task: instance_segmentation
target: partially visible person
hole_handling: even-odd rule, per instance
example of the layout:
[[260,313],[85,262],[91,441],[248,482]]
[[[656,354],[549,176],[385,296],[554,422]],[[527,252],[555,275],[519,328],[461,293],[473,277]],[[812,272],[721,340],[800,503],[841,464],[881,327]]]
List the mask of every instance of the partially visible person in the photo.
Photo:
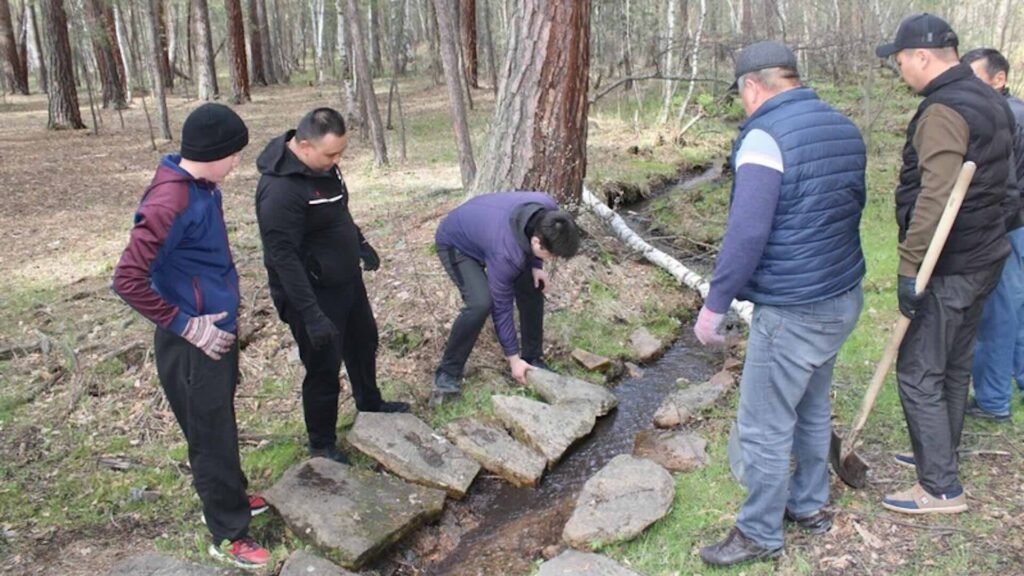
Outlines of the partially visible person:
[[[966,409],[976,333],[985,300],[996,285],[1009,250],[1005,222],[1013,211],[1007,197],[1014,122],[1005,99],[976,77],[970,66],[958,62],[958,36],[942,18],[925,13],[904,18],[892,42],[876,48],[878,58],[893,58],[905,83],[924,98],[908,127],[899,184],[895,193],[897,222],[899,229],[897,290],[900,313],[912,320],[898,353],[896,369],[899,393],[913,450],[918,482],[909,488],[884,497],[883,507],[904,514],[959,513],[969,508],[959,476],[958,452]],[[973,161],[978,167],[926,291],[919,294],[915,291],[916,276],[964,161]]]
[[813,90],[801,85],[795,54],[782,43],[766,41],[746,46],[736,59],[736,87],[748,118],[741,126],[731,160],[735,173],[727,226],[707,297],[693,329],[703,345],[724,344],[719,329],[734,297],[755,303],[741,382],[737,422],[748,493],[731,531],[721,542],[700,549],[701,560],[710,565],[725,566],[780,556],[784,545],[784,522],[794,523],[809,533],[821,534],[830,530],[833,518],[826,508],[829,498],[828,454],[831,435],[830,389],[837,353],[856,325],[863,304],[862,285],[865,267],[858,228],[865,203],[865,147],[859,130],[849,119],[821,100]]
[[[504,192],[476,196],[453,210],[441,221],[435,236],[437,253],[443,267],[460,292],[464,305],[452,327],[441,362],[436,371],[431,405],[436,407],[461,393],[461,379],[469,356],[488,316],[492,317],[496,332],[514,379],[524,384],[529,367],[548,368],[542,359],[543,337],[544,292],[550,287],[550,279],[543,266],[554,258],[572,258],[579,249],[579,232],[573,219],[549,195],[538,192]],[[519,308],[522,348],[517,338],[512,305]]]
[[240,117],[227,106],[211,103],[200,106],[189,115],[183,124],[180,153],[164,156],[136,211],[130,239],[114,271],[113,289],[126,302],[155,325],[154,352],[159,380],[177,421],[187,441],[193,484],[201,500],[205,522],[213,540],[208,553],[244,568],[260,568],[268,563],[271,555],[247,534],[251,516],[268,509],[262,497],[247,495],[247,481],[240,464],[234,397],[239,375],[238,344],[236,340],[239,299],[238,275],[231,254],[222,208],[221,182],[239,165],[241,151],[248,143],[248,129]]
[[332,108],[318,108],[304,115],[296,128],[271,140],[257,159],[257,168],[261,175],[256,192],[256,210],[271,297],[281,319],[289,325],[306,372],[302,385],[303,410],[310,457],[324,457],[345,463],[348,457],[337,447],[337,425],[341,367],[343,360],[357,410],[365,412],[406,412],[410,407],[404,402],[384,401],[377,386],[376,357],[378,346],[378,330],[362,275],[364,270],[377,271],[381,260],[355,223],[348,207],[349,193],[338,164],[349,142],[342,114]]
[[[978,329],[972,373],[975,397],[968,403],[967,412],[970,416],[1003,422],[1009,421],[1011,414],[1011,401],[1014,378],[1024,397],[1024,214],[1021,207],[1008,209],[1007,230],[1011,251],[1005,263],[999,282],[985,303]],[[969,64],[979,78],[1005,97],[1016,122],[1009,187],[1008,202],[1019,204],[1024,191],[1024,101],[1010,94],[1007,85],[1010,69],[1008,61],[999,51],[989,48],[971,50],[962,56],[961,62]]]

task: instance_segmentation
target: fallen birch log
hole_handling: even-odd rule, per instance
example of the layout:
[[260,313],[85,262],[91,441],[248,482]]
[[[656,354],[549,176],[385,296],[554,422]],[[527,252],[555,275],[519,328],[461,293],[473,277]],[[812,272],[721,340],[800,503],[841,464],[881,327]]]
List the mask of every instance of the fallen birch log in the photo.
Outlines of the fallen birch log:
[[[628,246],[639,253],[647,260],[665,270],[680,282],[697,291],[703,299],[707,297],[710,287],[709,282],[674,258],[651,245],[628,226],[624,220],[584,186],[582,194],[583,204],[589,208]],[[753,306],[750,302],[733,300],[731,308],[748,325],[752,323]]]

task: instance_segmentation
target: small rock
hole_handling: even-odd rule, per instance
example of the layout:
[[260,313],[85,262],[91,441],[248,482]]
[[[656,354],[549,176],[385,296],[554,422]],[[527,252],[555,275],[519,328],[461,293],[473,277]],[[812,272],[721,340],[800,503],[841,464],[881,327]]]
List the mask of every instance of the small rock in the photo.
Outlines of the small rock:
[[707,442],[703,439],[696,435],[679,431],[661,430],[646,430],[639,432],[635,438],[633,455],[637,457],[651,459],[671,472],[688,472],[705,466],[709,460],[706,451]]
[[544,547],[541,552],[542,556],[545,560],[550,560],[555,557],[559,555],[562,551],[563,547],[559,545],[550,545]]
[[574,511],[563,531],[563,538],[571,547],[587,549],[593,546],[626,541],[635,537],[652,524],[666,515],[671,507],[675,494],[675,485],[670,472],[651,460],[624,454],[616,457],[586,482],[580,494]]
[[732,356],[730,356],[724,361],[722,369],[724,371],[731,371],[729,372],[741,371],[743,366],[743,362],[737,358]]
[[630,345],[640,363],[646,363],[655,359],[662,351],[664,347],[663,342],[655,337],[645,328],[642,327],[634,331],[630,338]]
[[296,550],[288,558],[278,576],[356,576],[354,573],[337,566],[329,561],[306,551],[302,550]]
[[574,442],[590,433],[596,421],[596,414],[584,404],[576,404],[550,405],[523,397],[495,395],[492,400],[496,417],[510,430],[517,439],[537,450],[546,458],[549,467],[558,461],[564,453]]
[[227,569],[195,564],[157,553],[147,553],[126,559],[113,566],[107,574],[111,576],[227,576],[235,572]]
[[572,358],[589,371],[606,372],[611,365],[611,360],[605,357],[597,355],[582,349],[576,348],[571,354]]
[[609,558],[597,554],[580,552],[573,550],[567,550],[556,558],[542,564],[536,576],[641,576],[635,572],[629,570]]
[[597,416],[602,416],[618,405],[618,398],[606,388],[578,379],[557,374],[553,372],[539,369],[532,369],[527,372],[528,385],[545,400],[552,404],[562,404],[580,402],[590,406]]
[[486,425],[474,419],[466,418],[449,423],[445,430],[446,436],[459,448],[471,456],[487,470],[500,476],[516,486],[535,486],[545,471],[547,461],[543,456],[513,439],[504,429]]
[[[730,372],[720,371],[705,383],[696,386],[692,385],[672,393],[664,400],[661,406],[654,415],[654,425],[660,428],[671,428],[686,423],[702,410],[718,401],[735,383],[735,378]],[[680,379],[679,383],[686,383],[686,379]]]
[[631,378],[642,378],[644,374],[644,370],[636,364],[630,362],[626,362],[625,365],[627,372]]

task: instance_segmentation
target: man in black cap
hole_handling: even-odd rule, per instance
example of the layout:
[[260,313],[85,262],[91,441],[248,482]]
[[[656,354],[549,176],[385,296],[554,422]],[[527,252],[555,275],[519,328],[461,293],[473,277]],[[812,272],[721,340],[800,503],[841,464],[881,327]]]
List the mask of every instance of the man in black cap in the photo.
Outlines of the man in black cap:
[[113,287],[118,295],[155,325],[154,350],[158,375],[170,406],[186,438],[193,482],[203,506],[203,516],[213,539],[209,554],[248,569],[263,566],[269,561],[269,553],[247,535],[250,517],[268,509],[262,497],[246,495],[247,481],[240,465],[234,398],[238,377],[237,315],[239,303],[239,281],[228,243],[219,185],[239,164],[241,150],[248,144],[248,131],[242,119],[227,106],[211,103],[200,106],[188,116],[183,126],[180,155],[164,156],[136,211],[130,240],[115,269]]
[[348,141],[342,114],[331,108],[317,108],[304,116],[296,128],[270,141],[256,162],[261,175],[256,192],[256,208],[271,296],[281,318],[290,326],[306,371],[302,387],[304,416],[309,440],[309,454],[346,462],[346,457],[335,445],[340,387],[339,374],[343,359],[357,409],[366,412],[405,412],[410,407],[404,402],[383,402],[376,380],[376,360],[378,331],[362,277],[362,270],[378,270],[381,261],[354,221],[348,208],[349,194],[338,165]]
[[[913,458],[905,462],[916,465],[918,484],[882,499],[884,508],[907,514],[952,513],[967,511],[967,503],[958,476],[958,450],[967,400],[975,336],[984,301],[995,286],[1010,247],[1006,237],[1007,198],[1013,119],[1004,99],[975,76],[969,65],[958,63],[958,37],[945,21],[928,13],[907,17],[900,25],[894,42],[877,47],[876,53],[879,58],[893,57],[904,81],[924,98],[908,127],[899,184],[895,193],[899,243],[898,296],[900,312],[912,320],[897,357],[898,388],[913,449]],[[926,292],[915,294],[915,278],[963,162],[974,161],[978,168]]]
[[737,57],[735,78],[748,119],[741,126],[731,160],[735,175],[727,226],[708,293],[694,329],[699,340],[706,345],[725,341],[718,329],[734,297],[754,302],[755,306],[741,382],[737,421],[748,495],[736,519],[736,526],[722,542],[701,549],[701,558],[708,564],[723,566],[779,556],[784,545],[784,519],[815,535],[830,530],[832,517],[825,509],[829,496],[827,459],[830,439],[830,390],[836,355],[855,325],[863,303],[861,283],[865,271],[858,226],[865,201],[865,147],[857,126],[800,84],[795,55],[778,42],[759,42],[746,47]]

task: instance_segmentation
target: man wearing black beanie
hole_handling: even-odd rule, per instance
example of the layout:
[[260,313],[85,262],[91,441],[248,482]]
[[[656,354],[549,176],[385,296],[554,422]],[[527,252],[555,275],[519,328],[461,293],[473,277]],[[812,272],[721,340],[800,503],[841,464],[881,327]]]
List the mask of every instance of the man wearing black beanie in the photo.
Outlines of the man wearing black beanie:
[[210,102],[194,110],[183,123],[181,153],[164,156],[136,211],[130,239],[114,271],[113,288],[122,299],[155,324],[154,352],[159,380],[187,442],[194,486],[202,502],[204,519],[213,538],[209,553],[244,568],[257,568],[268,564],[270,554],[247,535],[251,516],[268,509],[262,497],[246,495],[247,481],[241,469],[233,398],[238,378],[237,314],[240,298],[238,276],[228,243],[219,184],[239,165],[241,150],[248,144],[248,131],[242,119],[228,107]]

